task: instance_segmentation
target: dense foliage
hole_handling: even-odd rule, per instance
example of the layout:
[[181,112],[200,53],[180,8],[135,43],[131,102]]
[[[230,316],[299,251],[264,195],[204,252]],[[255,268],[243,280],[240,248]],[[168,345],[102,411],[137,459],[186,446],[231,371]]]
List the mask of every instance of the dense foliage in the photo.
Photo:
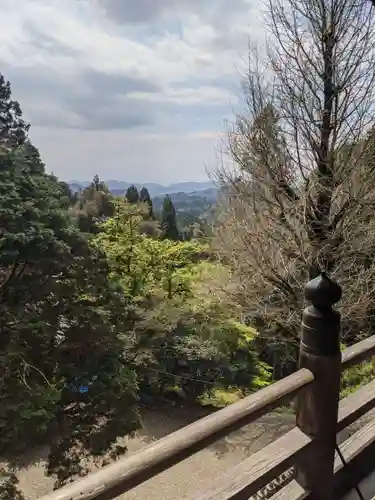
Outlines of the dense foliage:
[[[57,474],[58,483],[84,471],[82,459],[87,455],[111,452],[118,436],[133,431],[138,425],[136,398],[136,373],[124,362],[120,335],[128,332],[126,299],[110,280],[105,256],[98,249],[91,246],[88,234],[80,231],[74,216],[73,198],[66,185],[44,172],[44,166],[35,147],[26,139],[15,146],[12,131],[10,143],[4,140],[0,153],[0,217],[1,221],[0,284],[1,335],[0,340],[0,452],[2,456],[12,454],[48,440],[51,445],[49,471]],[[15,104],[15,112],[19,113],[19,105]]]
[[87,232],[92,233],[97,231],[97,223],[108,217],[113,215],[115,209],[112,196],[110,194],[107,186],[96,175],[90,185],[74,195],[67,193],[74,205],[73,211],[79,228],[82,232]]
[[[254,330],[242,324],[240,308],[223,300],[216,281],[228,279],[226,267],[218,264],[205,241],[197,239],[182,241],[177,226],[175,209],[170,198],[166,196],[160,223],[154,216],[152,202],[146,188],[139,191],[132,185],[124,196],[115,198],[97,175],[88,187],[73,193],[66,184],[46,172],[38,151],[28,139],[28,126],[23,120],[19,104],[11,100],[10,84],[1,79],[0,105],[2,109],[0,156],[0,311],[1,325],[0,348],[0,456],[6,458],[41,444],[49,444],[48,474],[55,474],[58,486],[86,472],[93,461],[99,465],[127,450],[118,444],[118,438],[132,433],[139,425],[139,401],[157,405],[168,401],[196,403],[213,399],[217,390],[236,388],[243,394],[269,382],[269,369],[258,360],[254,347]],[[16,477],[3,470],[0,486],[0,499],[18,498]]]
[[[123,363],[119,333],[127,332],[126,301],[109,280],[106,260],[99,250],[92,248],[84,233],[80,232],[69,215],[70,201],[57,179],[47,175],[35,148],[27,144],[12,151],[3,150],[0,156],[0,209],[2,225],[0,264],[2,279],[1,292],[0,389],[0,444],[2,454],[11,453],[42,441],[48,436],[53,443],[50,460],[50,471],[58,473],[59,482],[79,470],[79,458],[88,453],[103,453],[119,435],[136,429],[137,416],[135,405],[135,374]],[[83,392],[82,387],[88,387],[88,392]]]
[[122,287],[127,298],[132,303],[133,345],[128,348],[140,378],[141,393],[151,395],[155,401],[158,395],[174,394],[184,399],[195,399],[219,385],[229,386],[234,385],[250,390],[260,374],[266,379],[267,375],[251,349],[254,331],[239,323],[239,312],[225,305],[220,298],[207,290],[207,285],[226,270],[211,261],[208,247],[198,241],[176,241],[168,239],[154,239],[142,234],[137,230],[143,218],[143,210],[141,206],[129,204],[118,205],[118,213],[101,226],[102,230],[95,239],[95,245],[105,249],[112,270],[111,278]]

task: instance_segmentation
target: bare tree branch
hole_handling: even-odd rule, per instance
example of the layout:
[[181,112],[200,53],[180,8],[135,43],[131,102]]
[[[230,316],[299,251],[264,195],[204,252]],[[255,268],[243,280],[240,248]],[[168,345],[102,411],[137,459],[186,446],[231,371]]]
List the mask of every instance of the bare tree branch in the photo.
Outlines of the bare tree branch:
[[371,333],[373,326],[375,289],[375,149],[374,105],[375,61],[375,11],[367,0],[268,0],[267,23],[270,33],[265,60],[261,59],[256,50],[249,50],[249,63],[243,86],[246,108],[236,119],[228,135],[228,152],[230,163],[223,161],[216,171],[216,177],[222,188],[222,199],[220,205],[217,244],[226,260],[231,263],[233,271],[230,293],[251,313],[262,319],[263,330],[271,334],[288,331],[291,337],[298,336],[304,282],[321,270],[327,271],[342,284],[345,290],[343,308],[346,337]]

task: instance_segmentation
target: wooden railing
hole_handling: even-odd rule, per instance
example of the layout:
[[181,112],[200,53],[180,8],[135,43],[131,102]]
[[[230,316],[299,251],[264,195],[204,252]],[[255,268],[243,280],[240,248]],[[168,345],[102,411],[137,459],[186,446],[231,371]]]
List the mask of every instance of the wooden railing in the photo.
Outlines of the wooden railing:
[[335,452],[337,434],[357,420],[375,406],[375,380],[364,386],[339,402],[341,371],[375,356],[375,336],[364,340],[340,353],[340,315],[332,306],[341,298],[341,289],[323,274],[306,285],[305,296],[312,304],[303,311],[300,353],[300,369],[295,373],[233,404],[172,433],[133,455],[121,459],[40,499],[45,500],[111,500],[117,497],[199,451],[231,432],[251,423],[259,417],[296,397],[296,425],[292,430],[232,468],[203,491],[193,492],[187,500],[247,500],[282,473],[293,466],[296,477],[273,496],[272,500],[327,500],[339,497],[374,467],[375,420],[371,420],[340,445],[346,467]]

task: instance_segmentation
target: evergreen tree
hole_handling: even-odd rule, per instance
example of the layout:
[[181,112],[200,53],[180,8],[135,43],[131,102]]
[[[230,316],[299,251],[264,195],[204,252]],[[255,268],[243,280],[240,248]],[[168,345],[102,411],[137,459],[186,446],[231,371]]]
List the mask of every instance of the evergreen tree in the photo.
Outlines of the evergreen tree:
[[[14,119],[22,115],[17,104],[15,113],[3,113],[0,128],[0,244],[0,450],[2,455],[12,455],[47,440],[52,444],[48,472],[57,474],[59,485],[83,470],[84,457],[89,454],[119,453],[124,450],[120,447],[113,448],[116,438],[134,430],[138,424],[136,397],[137,386],[134,372],[128,367],[123,353],[128,341],[128,307],[123,294],[109,279],[109,270],[105,256],[91,244],[91,238],[78,230],[71,215],[72,200],[70,190],[52,175],[47,175],[37,149],[27,139],[28,126]],[[5,84],[6,97],[10,104],[10,86]],[[0,106],[5,107],[0,97]],[[99,186],[94,180],[95,189]]]
[[127,190],[125,196],[129,203],[134,204],[138,203],[139,201],[139,193],[136,187],[137,186],[131,185]]
[[163,203],[162,214],[162,225],[161,223],[162,231],[162,238],[164,239],[179,240],[180,236],[177,226],[176,217],[176,211],[170,196],[168,194],[164,199]]
[[123,295],[110,282],[106,260],[97,249],[91,248],[90,240],[75,227],[69,215],[70,201],[64,197],[59,181],[45,173],[43,163],[27,145],[0,153],[0,204],[2,239],[0,258],[0,313],[2,334],[0,339],[0,448],[3,453],[11,453],[36,444],[47,437],[52,444],[49,471],[56,474],[62,483],[79,470],[80,459],[88,454],[106,452],[117,437],[135,429],[137,418],[135,403],[136,376],[124,364],[122,351],[126,340],[127,320],[127,307]]
[[0,144],[6,145],[8,147],[14,147],[24,143],[27,137],[29,126],[22,118],[22,112],[19,103],[12,98],[10,82],[5,80],[4,76],[0,72]]
[[140,192],[140,201],[147,204],[148,206],[148,215],[150,219],[153,219],[153,205],[149,192],[147,188],[143,187]]

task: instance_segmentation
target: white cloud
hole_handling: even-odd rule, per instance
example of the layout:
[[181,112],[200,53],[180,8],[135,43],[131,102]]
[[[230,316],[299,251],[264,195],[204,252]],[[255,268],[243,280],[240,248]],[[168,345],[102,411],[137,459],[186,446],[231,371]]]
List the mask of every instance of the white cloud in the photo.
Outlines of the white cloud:
[[124,180],[130,182],[154,182],[167,183],[178,182],[182,180],[192,180],[201,181],[206,180],[206,167],[210,170],[215,162],[215,146],[220,138],[218,133],[168,133],[157,134],[144,131],[83,131],[78,134],[73,130],[57,130],[34,127],[31,133],[31,137],[36,144],[43,143],[45,147],[41,148],[42,158],[55,174],[64,173],[64,178],[82,180],[89,179],[98,171],[104,179]]
[[222,118],[229,114],[234,101],[237,79],[235,68],[241,63],[240,56],[246,54],[248,33],[257,38],[261,35],[255,0],[108,0],[24,0],[20,2],[2,0],[2,15],[0,19],[0,59],[5,77],[10,79],[14,93],[32,124],[32,137],[46,159],[47,167],[63,178],[90,178],[97,172],[102,176],[136,181],[147,180],[166,182],[204,177],[204,163],[213,158],[216,133],[223,129]]
[[202,86],[198,88],[189,88],[181,87],[177,89],[168,88],[163,92],[145,92],[137,91],[129,93],[128,96],[133,99],[146,100],[151,102],[168,103],[172,103],[180,105],[195,105],[199,104],[205,106],[228,105],[234,97],[234,95],[226,89],[218,87],[208,86]]

